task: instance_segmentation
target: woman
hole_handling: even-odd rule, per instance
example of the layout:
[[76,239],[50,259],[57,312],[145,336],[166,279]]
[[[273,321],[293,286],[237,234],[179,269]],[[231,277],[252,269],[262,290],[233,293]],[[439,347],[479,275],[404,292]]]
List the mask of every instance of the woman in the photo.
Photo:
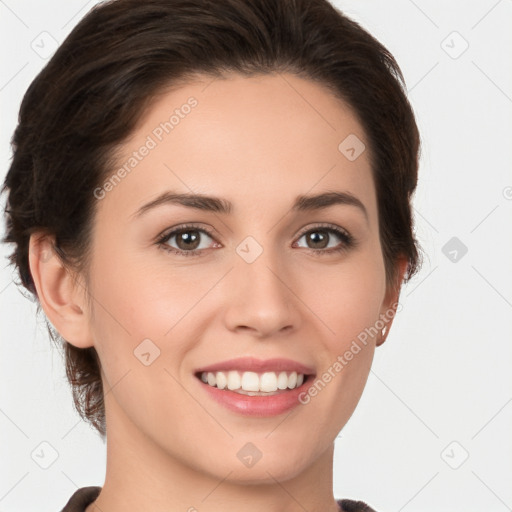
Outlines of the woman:
[[14,156],[3,189],[8,192],[6,241],[15,244],[12,258],[24,285],[36,298],[66,350],[67,373],[78,412],[107,438],[107,470],[104,486],[83,487],[71,496],[63,511],[179,510],[372,511],[364,502],[334,498],[332,490],[333,440],[352,415],[365,387],[375,348],[385,341],[397,310],[401,284],[417,271],[420,256],[412,228],[411,203],[417,180],[419,135],[397,63],[380,43],[324,0],[226,0],[213,2],[166,0],[115,0],[94,8],[74,29],[26,92],[13,142]]

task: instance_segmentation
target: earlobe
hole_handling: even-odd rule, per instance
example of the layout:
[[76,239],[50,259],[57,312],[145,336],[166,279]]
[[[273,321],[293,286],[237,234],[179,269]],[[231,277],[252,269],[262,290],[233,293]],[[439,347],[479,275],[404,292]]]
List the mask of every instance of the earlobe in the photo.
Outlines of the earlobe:
[[381,330],[377,339],[376,346],[382,345],[386,340],[397,312],[401,286],[407,269],[408,261],[406,257],[400,257],[397,263],[398,268],[396,281],[392,286],[388,288],[381,312],[380,317],[385,324]]
[[53,247],[54,243],[54,238],[46,234],[35,233],[30,236],[29,247],[29,265],[39,301],[48,319],[54,327],[65,340],[79,348],[85,348],[93,346],[83,297],[85,296],[83,285],[79,283],[65,266]]

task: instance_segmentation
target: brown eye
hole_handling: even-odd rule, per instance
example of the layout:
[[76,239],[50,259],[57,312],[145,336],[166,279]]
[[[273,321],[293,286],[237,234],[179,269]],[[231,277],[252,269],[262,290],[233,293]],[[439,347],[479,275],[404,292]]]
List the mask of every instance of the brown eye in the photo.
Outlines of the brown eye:
[[312,243],[308,247],[315,249],[321,249],[326,248],[329,241],[329,236],[325,230],[315,230],[305,235],[307,240]]
[[355,245],[355,240],[348,232],[337,227],[320,226],[309,230],[301,235],[299,241],[304,238],[306,245],[297,245],[300,247],[312,250],[314,254],[328,254],[334,252],[341,252]]
[[199,231],[197,230],[188,230],[175,235],[176,239],[176,243],[179,249],[184,250],[194,250],[198,247],[200,240],[200,235],[198,235]]
[[164,235],[157,241],[157,245],[169,252],[186,256],[199,254],[205,249],[207,249],[211,247],[214,240],[208,231],[192,226],[183,226]]

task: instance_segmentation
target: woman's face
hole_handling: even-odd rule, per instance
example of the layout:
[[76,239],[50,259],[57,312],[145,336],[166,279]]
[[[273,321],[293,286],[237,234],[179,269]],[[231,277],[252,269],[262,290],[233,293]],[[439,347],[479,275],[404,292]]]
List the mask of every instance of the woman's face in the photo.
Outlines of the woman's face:
[[[386,292],[385,271],[379,238],[377,204],[365,134],[353,114],[324,87],[289,74],[196,81],[158,98],[122,150],[108,182],[94,192],[97,199],[89,289],[93,306],[88,322],[102,364],[109,440],[136,455],[136,463],[177,464],[213,477],[249,482],[285,480],[330,457],[334,439],[353,413],[367,380],[377,339],[372,328],[389,310],[397,296]],[[295,387],[292,370],[310,374],[300,388],[257,397],[211,386],[238,387],[237,374],[244,386]],[[244,366],[237,358],[286,359],[288,365]],[[203,382],[198,371],[216,365],[208,384]],[[217,199],[178,198],[174,195],[198,195]],[[306,198],[331,193],[318,201]]]

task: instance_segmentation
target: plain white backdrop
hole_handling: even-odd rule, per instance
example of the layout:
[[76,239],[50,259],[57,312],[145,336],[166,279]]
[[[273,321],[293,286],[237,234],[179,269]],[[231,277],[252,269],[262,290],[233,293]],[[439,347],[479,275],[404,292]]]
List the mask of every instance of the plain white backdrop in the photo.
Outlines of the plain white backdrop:
[[[510,55],[512,44],[512,0],[447,1],[423,0],[340,0],[333,3],[366,28],[390,50],[402,68],[423,139],[419,184],[414,203],[417,235],[426,255],[422,271],[402,290],[400,310],[386,343],[377,350],[366,389],[357,409],[335,443],[334,496],[364,500],[380,512],[481,511],[503,512],[512,510],[512,145],[512,70]],[[74,410],[61,356],[49,341],[42,318],[37,319],[35,304],[22,295],[12,282],[13,272],[6,258],[12,249],[2,244],[0,286],[1,343],[0,348],[0,512],[57,512],[79,486],[102,485],[105,472],[105,445],[94,431],[81,421]],[[59,1],[0,0],[1,65],[0,70],[0,176],[3,180],[11,159],[10,141],[23,93],[54,51],[96,1],[75,0]]]

